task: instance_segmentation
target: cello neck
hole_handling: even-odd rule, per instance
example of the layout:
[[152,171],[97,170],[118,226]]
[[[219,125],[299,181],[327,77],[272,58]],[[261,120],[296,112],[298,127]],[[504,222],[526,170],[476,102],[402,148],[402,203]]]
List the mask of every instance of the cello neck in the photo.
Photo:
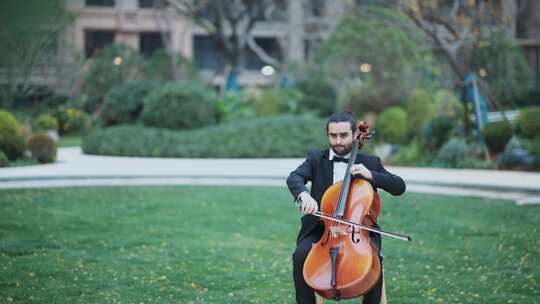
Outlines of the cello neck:
[[352,177],[351,172],[351,168],[355,163],[356,158],[358,150],[359,142],[359,138],[356,138],[353,143],[351,152],[351,156],[349,159],[347,167],[341,189],[338,203],[335,210],[334,216],[338,218],[342,218],[344,214],[347,200],[350,188]]

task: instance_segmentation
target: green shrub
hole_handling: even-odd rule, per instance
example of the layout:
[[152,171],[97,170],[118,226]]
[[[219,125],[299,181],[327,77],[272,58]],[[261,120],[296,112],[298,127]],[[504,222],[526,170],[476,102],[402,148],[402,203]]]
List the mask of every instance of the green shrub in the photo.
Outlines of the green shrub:
[[250,92],[249,96],[251,100],[250,101],[253,105],[255,112],[258,117],[271,116],[279,114],[281,110],[281,97],[278,90],[273,88],[268,88],[266,89],[258,90]]
[[299,113],[299,105],[304,95],[300,90],[290,87],[292,88],[287,88],[278,90],[279,95],[281,99],[281,113],[288,113],[290,114]]
[[431,165],[454,168],[465,168],[488,169],[494,168],[494,164],[490,159],[486,160],[483,160],[481,154],[481,147],[476,145],[470,145],[466,143],[464,139],[453,137],[440,148],[434,161]]
[[159,83],[155,81],[139,80],[132,80],[114,87],[107,93],[103,107],[100,113],[100,120],[106,125],[111,125],[123,123],[131,123],[138,120],[142,112],[144,103],[143,100],[148,93],[158,87]]
[[58,131],[59,127],[59,123],[57,119],[53,116],[49,114],[42,114],[37,117],[34,121],[32,125],[34,131],[41,131],[54,130]]
[[92,123],[92,119],[89,115],[82,111],[78,109],[72,108],[66,108],[62,107],[54,112],[54,116],[58,119],[59,125],[59,133],[63,135],[65,134],[82,133],[86,132],[90,128]]
[[497,158],[497,168],[502,169],[517,169],[524,170],[529,168],[533,161],[533,158],[526,149],[525,146],[524,140],[520,139],[516,136],[511,137],[506,146],[504,152],[500,154]]
[[241,92],[252,106],[255,112],[258,117],[271,116],[286,113],[296,113],[298,110],[298,105],[302,96],[301,91],[294,89],[287,89],[267,88],[262,90],[256,89],[251,89]]
[[437,154],[436,162],[443,165],[444,167],[461,168],[465,167],[464,165],[469,153],[469,147],[466,142],[462,139],[458,138],[451,138],[448,142],[443,145]]
[[452,133],[454,126],[454,121],[447,117],[436,117],[427,123],[424,127],[422,132],[423,136],[422,140],[425,146],[432,151],[437,151],[450,137]]
[[225,122],[229,122],[242,119],[252,118],[256,116],[255,110],[253,106],[249,101],[249,100],[244,93],[240,94],[234,93],[227,93],[222,97],[216,100],[214,106],[216,113],[216,120],[221,123]]
[[311,116],[300,116],[282,115],[263,118],[237,121],[216,126],[207,127],[196,130],[187,130],[179,131],[146,127],[139,125],[124,125],[101,129],[96,129],[83,138],[82,148],[85,153],[94,154],[133,156],[170,157],[217,157],[221,158],[250,157],[304,157],[309,148],[324,148],[328,146],[325,134],[325,120]]
[[388,161],[388,164],[394,165],[409,166],[426,166],[432,163],[433,156],[429,153],[427,153],[421,149],[421,145],[419,144],[417,140],[414,140],[406,145],[401,145],[396,153],[391,156]]
[[213,124],[215,121],[215,111],[213,105],[213,98],[215,98],[208,88],[201,84],[195,83],[190,84],[186,83],[177,84],[171,83],[153,91],[145,97],[142,116],[144,124],[148,126],[176,129],[190,129]]
[[536,138],[536,139],[530,141],[526,143],[526,148],[529,153],[532,157],[532,161],[529,168],[533,170],[539,170],[540,168],[540,138]]
[[540,88],[531,88],[525,95],[517,97],[514,101],[514,106],[518,108],[522,108],[531,106],[538,105],[538,101],[540,100]]
[[407,120],[408,129],[417,134],[420,134],[425,123],[432,119],[433,115],[433,104],[430,96],[425,90],[421,89],[416,89],[412,91],[408,101],[407,102],[407,114],[408,122]]
[[29,139],[28,144],[28,148],[30,151],[33,159],[34,159],[41,163],[49,163],[54,162],[56,158],[57,150],[56,142],[50,137],[45,133],[36,133]]
[[525,108],[520,110],[517,118],[515,122],[517,134],[527,139],[540,138],[540,107],[531,107]]
[[179,80],[184,81],[198,78],[198,72],[193,62],[185,58],[180,54],[175,54],[174,57],[170,56],[165,49],[159,49],[154,51],[151,56],[142,62],[141,75],[144,79],[153,80],[161,82],[166,82],[174,80]]
[[53,95],[49,97],[48,97],[42,102],[45,107],[49,110],[52,110],[65,105],[69,102],[69,97],[62,95]]
[[360,117],[367,113],[381,113],[383,110],[392,106],[397,106],[402,103],[396,99],[389,98],[374,81],[371,77],[367,76],[365,77],[351,80],[345,87],[341,89],[338,99],[338,109],[352,112],[355,116]]
[[487,124],[482,132],[486,144],[490,152],[497,154],[503,152],[508,142],[512,136],[512,128],[510,124],[505,121],[500,121]]
[[525,54],[512,33],[501,28],[486,31],[482,38],[481,47],[476,48],[471,59],[469,67],[471,71],[476,71],[483,68],[489,72],[481,79],[490,89],[490,93],[498,102],[498,106],[505,108],[514,107],[516,99],[523,98],[534,85],[534,77],[532,73],[535,69],[528,65]]
[[53,94],[49,96],[42,99],[41,98],[35,101],[32,105],[26,110],[34,117],[38,116],[42,114],[46,114],[51,112],[62,106],[68,105],[69,99],[67,96]]
[[334,88],[330,82],[324,78],[314,74],[298,81],[296,87],[301,93],[301,97],[298,103],[298,110],[302,112],[314,112],[323,117],[327,117],[336,111],[336,106],[337,94]]
[[0,110],[0,148],[10,160],[14,160],[22,156],[25,148],[24,136],[23,138],[21,127],[14,115],[6,111]]
[[301,92],[295,88],[281,89],[272,88],[268,89],[262,89],[249,88],[241,91],[241,93],[227,93],[224,97],[217,99],[214,104],[216,111],[217,122],[228,122],[240,119],[277,115],[287,113],[292,114],[298,112],[298,103],[302,96]]
[[402,143],[406,140],[407,126],[407,114],[403,108],[396,106],[385,109],[377,118],[375,127],[378,134],[378,138],[385,142],[392,143]]
[[[349,96],[342,101],[340,95],[340,102],[347,110],[351,110],[357,115],[368,112],[374,112],[378,113],[391,106],[397,106],[401,104],[412,89],[421,85],[429,86],[426,76],[434,73],[434,66],[432,57],[433,51],[423,41],[425,36],[406,16],[395,9],[388,7],[376,5],[367,5],[358,10],[351,10],[340,19],[337,27],[321,45],[316,54],[315,61],[326,70],[330,80],[339,82],[341,96],[344,91]],[[354,88],[347,88],[350,82],[354,82]],[[397,1],[362,1],[366,2],[393,2]]]
[[436,91],[434,99],[434,104],[435,112],[436,116],[445,117],[459,121],[463,120],[463,113],[464,109],[463,105],[455,95],[455,94],[450,91],[443,89]]
[[5,167],[9,166],[9,160],[6,155],[1,149],[0,152],[0,167]]
[[[139,53],[128,46],[120,44],[113,44],[104,48],[98,55],[94,56],[85,75],[82,91],[87,97],[85,100],[84,109],[92,113],[102,105],[105,95],[116,85],[118,85],[128,80],[140,79],[142,76],[140,71],[142,68],[142,59]],[[117,65],[113,63],[121,57],[121,64]]]

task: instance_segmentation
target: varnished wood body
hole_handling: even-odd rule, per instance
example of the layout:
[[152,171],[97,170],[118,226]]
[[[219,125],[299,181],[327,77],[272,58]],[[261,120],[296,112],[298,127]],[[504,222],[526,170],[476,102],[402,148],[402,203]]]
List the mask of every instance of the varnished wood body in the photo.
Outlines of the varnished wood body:
[[[303,272],[306,282],[320,295],[329,299],[335,299],[338,289],[340,299],[354,298],[363,295],[373,287],[380,275],[380,262],[378,257],[377,250],[371,241],[367,230],[356,230],[353,238],[358,242],[353,242],[351,227],[328,220],[323,220],[325,225],[325,231],[320,241],[314,244],[305,262]],[[379,198],[369,183],[361,179],[352,179],[351,185],[343,218],[350,221],[367,223],[372,224],[372,216],[368,216],[373,201]],[[323,196],[321,204],[321,211],[326,214],[334,214],[343,182],[338,182],[330,187]],[[336,262],[336,289],[331,287],[332,270],[330,252],[331,247],[339,247],[339,252]]]

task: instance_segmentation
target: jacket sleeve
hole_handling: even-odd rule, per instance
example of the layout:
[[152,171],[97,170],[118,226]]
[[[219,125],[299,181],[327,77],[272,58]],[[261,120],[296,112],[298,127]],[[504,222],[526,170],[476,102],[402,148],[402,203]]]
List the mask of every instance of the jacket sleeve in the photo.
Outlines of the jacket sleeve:
[[383,166],[381,160],[377,156],[376,161],[377,161],[376,166],[377,169],[371,171],[373,177],[371,182],[375,187],[380,188],[391,194],[395,196],[403,194],[405,192],[406,188],[405,184],[402,178],[398,176],[387,171]]
[[312,181],[314,164],[312,164],[313,157],[312,156],[312,152],[309,152],[307,157],[305,161],[293,171],[289,175],[287,179],[287,185],[291,193],[296,200],[300,193],[307,190],[306,186],[305,186],[308,181]]

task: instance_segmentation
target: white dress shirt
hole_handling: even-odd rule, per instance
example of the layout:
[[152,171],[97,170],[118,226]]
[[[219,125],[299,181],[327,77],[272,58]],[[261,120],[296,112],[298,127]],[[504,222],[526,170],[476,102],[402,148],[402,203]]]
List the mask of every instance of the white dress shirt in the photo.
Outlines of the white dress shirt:
[[[347,166],[349,164],[342,162],[333,162],[333,183],[343,180],[345,175]],[[329,154],[329,160],[332,161],[335,155],[336,156],[337,156],[333,150],[334,149],[330,149]],[[351,155],[350,151],[349,153],[344,156],[341,157],[349,159]]]
[[[345,175],[346,169],[348,164],[343,162],[333,162],[333,183],[335,183],[343,180]],[[338,156],[330,147],[329,152],[329,160],[332,161],[334,157],[334,156]],[[300,197],[305,191],[301,193],[300,193],[296,199],[296,201],[297,201],[301,202]],[[349,153],[341,158],[345,158],[349,159],[351,154],[350,151]]]

